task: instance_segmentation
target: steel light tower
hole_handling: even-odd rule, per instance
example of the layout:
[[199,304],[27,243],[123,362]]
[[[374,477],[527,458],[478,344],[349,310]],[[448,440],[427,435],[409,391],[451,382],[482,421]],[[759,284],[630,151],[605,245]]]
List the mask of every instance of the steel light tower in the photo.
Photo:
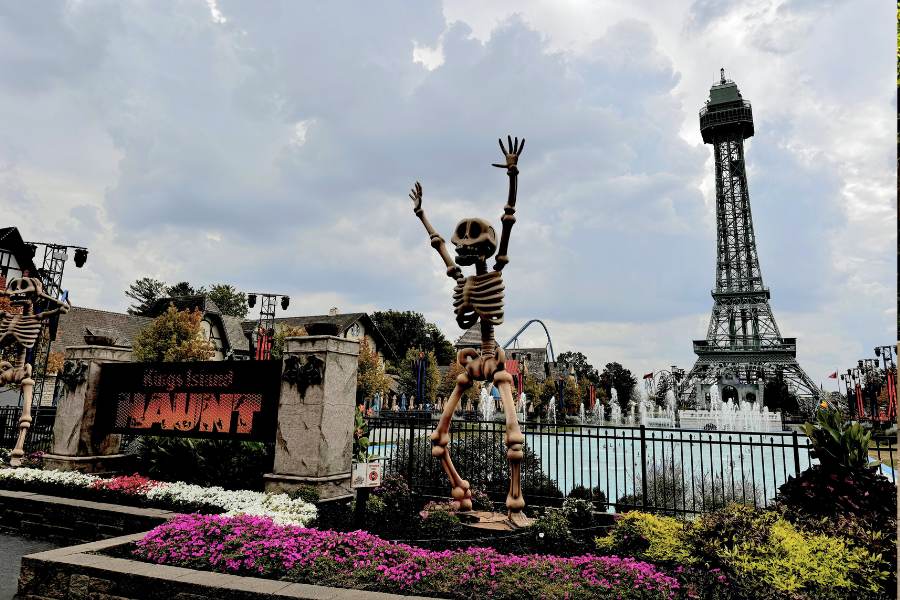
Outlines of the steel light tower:
[[[62,285],[64,270],[69,250],[74,250],[74,261],[77,268],[81,268],[85,264],[89,249],[79,246],[45,242],[27,242],[36,250],[37,245],[44,245],[44,253],[42,265],[37,274],[32,274],[39,277],[46,293],[54,298],[60,297],[64,292]],[[35,347],[29,358],[29,363],[33,366],[35,382],[32,395],[32,404],[36,406],[41,404],[43,397],[47,365],[52,341],[55,340],[58,315],[49,322],[43,325],[41,334]],[[23,395],[20,391],[19,406],[23,400]],[[45,333],[44,328],[50,329]]]
[[694,351],[698,358],[688,377],[704,384],[717,384],[723,376],[729,375],[740,383],[755,385],[761,371],[766,380],[774,379],[778,369],[786,381],[793,386],[804,409],[811,413],[818,403],[819,389],[796,361],[796,338],[782,338],[769,304],[770,292],[763,284],[758,258],[746,175],[743,140],[755,134],[751,104],[743,99],[736,83],[726,79],[722,68],[720,80],[711,87],[709,100],[699,113],[700,127],[704,143],[711,144],[714,151],[716,187],[717,247],[716,286],[712,293],[714,303],[706,339],[694,341]]

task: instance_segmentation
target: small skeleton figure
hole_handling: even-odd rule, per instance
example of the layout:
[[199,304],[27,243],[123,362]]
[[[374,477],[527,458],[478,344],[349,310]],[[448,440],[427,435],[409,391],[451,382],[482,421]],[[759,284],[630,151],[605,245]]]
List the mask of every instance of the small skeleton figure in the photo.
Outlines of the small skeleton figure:
[[[21,314],[0,311],[0,348],[12,345],[19,347],[15,365],[7,361],[0,361],[0,385],[11,383],[21,385],[23,392],[23,410],[19,422],[19,433],[16,445],[11,454],[10,464],[15,467],[20,465],[24,454],[24,440],[32,420],[31,415],[32,394],[34,382],[32,378],[32,366],[26,362],[26,352],[34,347],[41,331],[42,322],[47,318],[56,314],[66,314],[71,304],[52,298],[44,292],[41,280],[27,276],[10,280],[6,290],[0,290],[0,296],[10,298],[11,305],[22,307]],[[51,308],[36,314],[36,303],[42,300]]]
[[[445,404],[439,423],[431,435],[433,456],[439,458],[452,486],[453,508],[468,511],[472,509],[470,484],[460,476],[451,460],[448,446],[450,423],[460,397],[475,381],[489,380],[499,389],[505,417],[507,456],[510,468],[510,486],[506,501],[510,521],[519,526],[527,524],[527,519],[522,512],[525,504],[521,491],[521,463],[524,455],[523,446],[525,439],[517,421],[512,390],[513,377],[505,370],[505,354],[494,340],[494,327],[503,323],[504,286],[501,271],[509,261],[507,250],[511,230],[515,220],[515,207],[517,190],[518,160],[526,140],[509,137],[506,146],[498,139],[506,163],[491,166],[506,169],[509,180],[508,200],[503,210],[501,239],[498,246],[495,230],[487,221],[477,218],[464,219],[457,224],[451,239],[456,255],[452,258],[443,239],[434,229],[422,210],[422,187],[417,181],[410,194],[416,214],[422,222],[430,238],[431,246],[437,250],[447,267],[446,274],[456,281],[453,303],[457,324],[465,330],[479,323],[481,331],[481,351],[466,348],[458,353],[457,361],[466,370],[457,377],[455,389]],[[466,277],[460,267],[475,265],[475,274]],[[497,252],[493,269],[488,271],[487,261]]]

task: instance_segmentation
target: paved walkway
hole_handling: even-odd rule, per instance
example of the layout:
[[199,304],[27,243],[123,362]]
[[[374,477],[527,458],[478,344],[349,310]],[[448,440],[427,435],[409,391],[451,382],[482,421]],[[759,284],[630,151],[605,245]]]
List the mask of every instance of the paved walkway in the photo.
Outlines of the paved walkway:
[[8,600],[13,598],[16,593],[21,557],[26,555],[55,548],[58,546],[49,542],[8,535],[0,535],[0,600]]

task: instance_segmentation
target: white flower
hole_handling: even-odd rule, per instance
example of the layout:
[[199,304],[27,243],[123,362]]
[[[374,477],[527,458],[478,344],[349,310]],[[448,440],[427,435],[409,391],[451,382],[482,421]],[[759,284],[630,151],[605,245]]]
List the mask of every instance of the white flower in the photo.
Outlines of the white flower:
[[36,482],[41,483],[56,484],[67,487],[90,487],[93,482],[99,478],[95,476],[82,473],[75,471],[67,471],[45,470],[30,468],[18,467],[20,468],[12,468],[0,469],[0,481],[5,480],[16,480],[24,482]]
[[[144,494],[147,499],[170,505],[176,510],[185,505],[191,506],[201,504],[221,509],[227,515],[243,514],[269,517],[278,523],[304,526],[316,517],[317,510],[314,505],[299,499],[292,499],[285,494],[271,494],[245,490],[226,490],[218,486],[206,487],[180,482],[157,482]],[[0,483],[4,480],[17,480],[23,482],[35,482],[58,485],[65,487],[90,488],[94,482],[102,478],[74,471],[61,471],[26,468],[0,469]]]

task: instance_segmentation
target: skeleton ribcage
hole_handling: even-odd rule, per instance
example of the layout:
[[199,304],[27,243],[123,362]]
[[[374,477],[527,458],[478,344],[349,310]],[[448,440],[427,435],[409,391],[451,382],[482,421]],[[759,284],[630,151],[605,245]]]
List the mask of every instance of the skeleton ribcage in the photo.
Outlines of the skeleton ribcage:
[[8,345],[14,341],[19,345],[25,348],[29,349],[33,348],[40,333],[41,327],[41,320],[39,316],[35,315],[23,315],[4,313],[0,319],[0,347]]
[[454,309],[458,325],[465,329],[472,327],[480,318],[493,325],[500,325],[503,321],[504,285],[500,271],[492,271],[486,274],[469,276],[464,281],[457,283],[454,292]]

